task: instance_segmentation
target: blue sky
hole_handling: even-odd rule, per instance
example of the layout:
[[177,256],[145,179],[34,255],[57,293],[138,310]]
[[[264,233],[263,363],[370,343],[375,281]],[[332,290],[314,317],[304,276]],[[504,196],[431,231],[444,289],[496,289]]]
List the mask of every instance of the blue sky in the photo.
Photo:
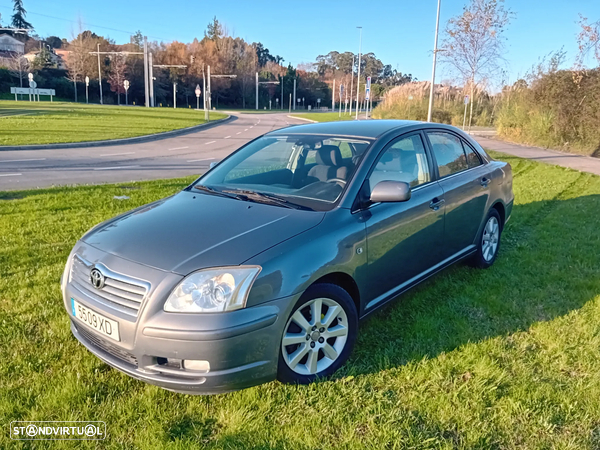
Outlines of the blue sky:
[[[206,24],[215,16],[226,25],[231,34],[251,42],[260,41],[274,54],[279,54],[294,65],[315,60],[316,56],[333,50],[357,52],[359,43],[358,25],[363,26],[363,52],[373,52],[381,59],[404,73],[410,73],[422,80],[430,77],[437,0],[381,0],[374,2],[349,0],[343,1],[316,0],[260,2],[221,0],[208,2],[182,0],[169,2],[154,0],[138,1],[24,0],[25,8],[29,11],[28,18],[41,36],[54,35],[70,38],[78,29],[77,22],[80,17],[87,28],[114,39],[119,43],[128,42],[128,32],[140,29],[154,40],[190,42],[194,37],[202,37]],[[579,12],[595,21],[600,19],[600,0],[506,0],[505,5],[517,14],[507,33],[506,57],[511,81],[522,75],[543,56],[564,47],[570,65],[576,53],[577,20]],[[442,0],[441,23],[442,27],[449,18],[460,13],[467,0]],[[12,0],[0,0],[0,13],[5,24],[12,12]],[[439,78],[444,77],[443,68]]]

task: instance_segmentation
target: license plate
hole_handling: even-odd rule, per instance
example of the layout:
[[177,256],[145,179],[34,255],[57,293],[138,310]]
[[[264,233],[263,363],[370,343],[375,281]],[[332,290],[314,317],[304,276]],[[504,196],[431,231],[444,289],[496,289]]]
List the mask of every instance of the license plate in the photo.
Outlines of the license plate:
[[106,317],[79,303],[71,297],[72,315],[88,326],[105,336],[117,341],[120,341],[119,330],[119,323]]

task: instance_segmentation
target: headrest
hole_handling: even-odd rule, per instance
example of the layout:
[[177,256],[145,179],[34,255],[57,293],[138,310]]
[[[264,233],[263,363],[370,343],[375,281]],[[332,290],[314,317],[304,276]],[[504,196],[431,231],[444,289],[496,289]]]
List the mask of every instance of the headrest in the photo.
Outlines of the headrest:
[[316,156],[316,161],[318,165],[334,166],[338,167],[342,165],[342,156],[339,147],[332,145],[322,145],[318,150]]

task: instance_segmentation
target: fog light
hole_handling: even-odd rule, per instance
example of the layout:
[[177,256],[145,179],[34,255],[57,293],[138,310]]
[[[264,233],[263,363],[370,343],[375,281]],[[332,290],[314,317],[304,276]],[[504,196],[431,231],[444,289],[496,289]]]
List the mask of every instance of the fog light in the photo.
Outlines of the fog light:
[[210,365],[208,361],[200,360],[183,360],[183,365],[184,369],[189,370],[206,373],[210,371]]

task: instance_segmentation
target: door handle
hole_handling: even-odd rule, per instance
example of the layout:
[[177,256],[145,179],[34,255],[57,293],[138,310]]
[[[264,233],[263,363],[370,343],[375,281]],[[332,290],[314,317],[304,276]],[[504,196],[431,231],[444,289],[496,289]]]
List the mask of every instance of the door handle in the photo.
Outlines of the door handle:
[[483,187],[487,187],[490,181],[491,180],[485,177],[484,176],[481,180],[481,184]]
[[432,210],[436,211],[439,210],[440,206],[444,204],[445,203],[445,199],[439,199],[436,197],[430,202],[429,206]]

